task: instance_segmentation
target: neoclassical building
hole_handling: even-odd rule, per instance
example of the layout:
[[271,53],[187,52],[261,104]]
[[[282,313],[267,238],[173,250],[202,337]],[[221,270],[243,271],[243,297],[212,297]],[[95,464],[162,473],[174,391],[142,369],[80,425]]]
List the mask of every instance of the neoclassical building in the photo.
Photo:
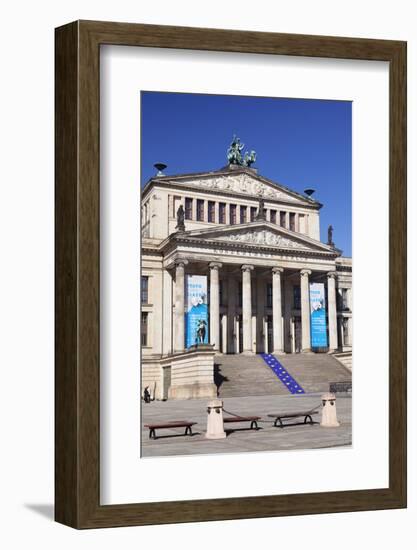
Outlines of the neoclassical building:
[[[248,354],[264,353],[283,354],[346,351],[352,347],[352,258],[343,257],[330,238],[330,244],[320,242],[320,210],[322,205],[310,196],[298,193],[259,174],[250,164],[232,163],[217,171],[165,176],[161,171],[149,180],[143,189],[141,203],[141,316],[142,382],[153,386],[157,398],[168,397],[173,380],[171,368],[177,357],[188,361],[188,377],[191,364],[199,366],[200,372],[207,370],[206,382],[210,384],[209,359],[215,354]],[[201,282],[207,281],[207,291],[197,305],[207,309],[207,322],[197,319],[203,329],[199,340],[213,345],[213,352],[208,352],[209,346],[194,346],[187,352],[190,340],[187,336],[187,301],[192,295],[189,288],[192,277]],[[313,347],[311,288],[324,288],[324,301],[319,302],[325,312],[322,327],[325,346]],[[191,352],[197,353],[199,348],[207,350],[193,362]]]

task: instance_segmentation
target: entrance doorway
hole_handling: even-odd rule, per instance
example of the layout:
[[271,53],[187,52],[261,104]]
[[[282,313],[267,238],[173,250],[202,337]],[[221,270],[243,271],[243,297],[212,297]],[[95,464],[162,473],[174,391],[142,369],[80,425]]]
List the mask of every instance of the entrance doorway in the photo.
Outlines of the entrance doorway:
[[273,347],[273,319],[271,315],[267,315],[267,350],[264,351],[267,353],[272,353],[274,348]]
[[301,322],[301,318],[299,317],[294,317],[294,352],[296,353],[300,353],[302,349],[302,339]]
[[243,322],[242,315],[240,315],[238,316],[239,334],[239,353],[242,353],[243,351]]

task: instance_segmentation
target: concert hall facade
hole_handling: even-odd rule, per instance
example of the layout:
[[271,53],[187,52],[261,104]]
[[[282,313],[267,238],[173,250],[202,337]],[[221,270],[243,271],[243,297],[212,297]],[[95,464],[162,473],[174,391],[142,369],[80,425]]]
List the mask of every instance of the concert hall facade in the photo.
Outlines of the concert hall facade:
[[149,180],[142,191],[141,204],[141,362],[142,386],[150,387],[155,399],[205,397],[214,396],[213,363],[217,354],[303,354],[348,352],[352,350],[352,261],[333,244],[330,230],[327,243],[320,240],[320,203],[307,194],[301,194],[263,176],[250,165],[229,164],[224,168],[212,172],[169,175],[160,172]]

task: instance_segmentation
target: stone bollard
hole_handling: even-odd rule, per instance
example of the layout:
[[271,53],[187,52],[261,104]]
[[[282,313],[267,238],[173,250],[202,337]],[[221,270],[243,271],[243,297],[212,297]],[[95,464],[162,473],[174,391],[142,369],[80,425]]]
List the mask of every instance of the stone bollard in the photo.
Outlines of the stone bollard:
[[320,425],[324,427],[336,427],[341,426],[337,419],[336,406],[336,396],[332,393],[326,393],[321,396],[323,406],[322,411],[322,417]]
[[207,407],[207,411],[208,415],[207,420],[207,431],[205,437],[209,439],[221,439],[226,437],[226,433],[224,432],[223,421],[223,402],[218,399],[214,399],[209,401]]

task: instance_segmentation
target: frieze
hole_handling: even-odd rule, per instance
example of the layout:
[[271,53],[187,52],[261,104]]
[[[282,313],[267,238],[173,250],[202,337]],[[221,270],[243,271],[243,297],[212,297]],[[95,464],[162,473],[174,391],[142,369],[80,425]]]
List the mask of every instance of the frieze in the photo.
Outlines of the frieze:
[[261,182],[257,179],[253,178],[246,174],[239,174],[231,176],[228,175],[206,178],[183,180],[184,184],[222,191],[227,191],[261,197],[281,200],[290,201],[295,203],[302,202],[290,195]]
[[289,248],[307,250],[309,249],[297,242],[282,236],[283,235],[266,230],[251,230],[249,231],[236,233],[218,237],[214,240],[220,241],[237,242],[266,245],[271,246],[278,246],[282,248]]

